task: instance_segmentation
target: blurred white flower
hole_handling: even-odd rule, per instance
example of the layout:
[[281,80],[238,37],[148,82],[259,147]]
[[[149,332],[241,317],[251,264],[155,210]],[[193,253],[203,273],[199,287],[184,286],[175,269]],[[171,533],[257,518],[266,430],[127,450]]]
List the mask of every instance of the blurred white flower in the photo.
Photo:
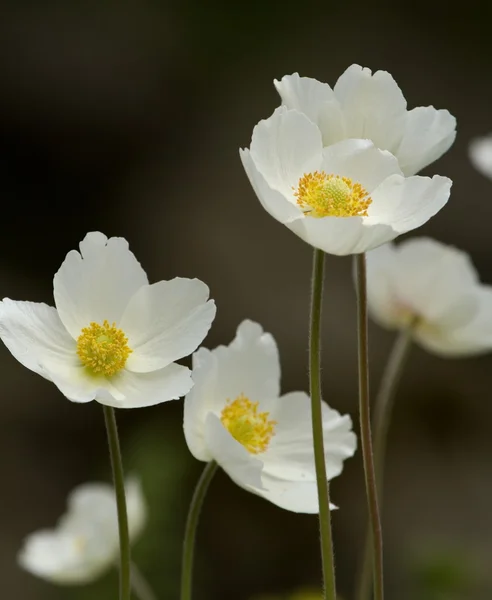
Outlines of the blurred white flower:
[[368,305],[371,316],[384,327],[401,329],[413,324],[414,339],[430,351],[443,356],[464,356],[492,350],[492,286],[481,284],[477,273],[469,257],[466,253],[428,238],[415,238],[396,245],[388,244],[367,254],[368,284]]
[[128,242],[122,238],[108,238],[100,232],[88,233],[80,245],[80,252],[70,251],[54,279],[54,297],[56,309],[43,303],[13,301],[7,298],[0,302],[0,337],[15,358],[26,367],[53,382],[68,399],[77,402],[97,401],[110,406],[125,408],[147,406],[184,396],[192,386],[190,370],[173,362],[191,353],[203,340],[215,316],[215,303],[207,300],[210,290],[201,280],[177,278],[149,285],[146,274],[128,247]]
[[[197,459],[206,462],[215,460],[238,485],[269,500],[284,509],[305,513],[318,513],[318,502],[315,473],[310,400],[307,394],[295,391],[280,397],[280,366],[277,346],[271,334],[264,333],[260,325],[247,320],[240,324],[235,338],[228,347],[220,346],[211,351],[201,348],[193,355],[193,376],[195,384],[191,392],[185,397],[184,412],[184,433],[191,452]],[[322,409],[327,478],[331,479],[341,473],[344,459],[353,455],[356,448],[356,439],[349,416],[342,416],[323,402]]]
[[492,178],[492,133],[487,136],[478,138],[471,141],[469,147],[469,153],[470,159],[473,165],[477,170],[488,178]]
[[405,178],[396,159],[391,153],[376,148],[370,140],[348,139],[324,148],[320,128],[303,113],[280,106],[268,120],[260,122],[254,129],[250,148],[239,151],[242,161],[251,183],[263,207],[274,217],[311,245],[331,254],[344,255],[364,252],[389,241],[401,234],[421,226],[444,206],[449,198],[451,182],[448,178],[437,176],[432,178],[416,176]]
[[354,64],[341,75],[333,89],[328,85],[311,78],[301,77],[296,73],[274,82],[283,104],[290,109],[296,109],[305,114],[321,131],[324,147],[345,139],[355,138],[370,139],[377,148],[391,152],[398,160],[400,169],[406,176],[413,175],[437,159],[449,149],[456,137],[456,119],[446,110],[436,110],[433,106],[415,108],[407,112],[407,103],[399,87],[391,75],[385,71],[378,71],[373,74],[370,69]]
[[[55,529],[39,531],[27,536],[18,557],[19,564],[29,572],[43,579],[60,584],[82,584],[89,583],[96,579],[112,566],[117,566],[119,554],[119,540],[115,494],[112,486],[102,483],[87,483],[75,488],[68,498],[67,512],[61,517]],[[140,484],[136,479],[129,479],[126,484],[126,492],[130,539],[132,542],[140,535],[146,520],[147,510]]]

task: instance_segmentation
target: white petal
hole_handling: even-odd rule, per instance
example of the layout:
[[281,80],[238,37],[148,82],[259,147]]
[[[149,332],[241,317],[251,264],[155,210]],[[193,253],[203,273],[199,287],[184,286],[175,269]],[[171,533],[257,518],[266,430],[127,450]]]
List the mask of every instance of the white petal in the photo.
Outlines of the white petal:
[[471,141],[469,147],[469,153],[470,159],[474,167],[481,173],[487,177],[492,178],[492,134],[485,137],[477,138]]
[[347,177],[361,184],[370,193],[390,176],[396,174],[401,175],[397,159],[388,152],[377,149],[370,140],[349,139],[332,145],[323,150],[323,160],[322,167],[325,173]]
[[271,188],[278,191],[295,203],[293,192],[298,187],[298,183],[303,174],[317,169],[321,159],[322,145],[321,134],[317,126],[303,114],[295,110],[288,110],[284,107],[279,107],[271,117],[258,123],[254,129],[250,149],[250,155],[257,169]]
[[473,293],[475,301],[475,314],[461,326],[457,325],[458,321],[456,317],[445,322],[437,323],[435,327],[422,328],[417,331],[417,338],[420,343],[431,352],[448,357],[459,357],[470,356],[492,351],[492,286],[476,286]]
[[48,360],[53,360],[71,362],[75,356],[75,344],[63,325],[55,308],[42,303],[15,301],[5,298],[0,304],[0,336],[6,346],[17,360],[26,367],[48,379],[51,379],[43,365]]
[[136,372],[148,372],[162,368],[194,351],[203,340],[209,330],[217,309],[213,301],[206,302],[209,296],[209,288],[202,281],[195,279],[176,278],[170,281],[163,281],[150,285],[142,286],[131,299],[120,322],[121,328],[128,337],[129,345],[132,351],[125,366],[128,370]]
[[277,346],[272,336],[264,332],[259,324],[246,320],[239,325],[235,338],[228,347],[220,346],[211,352],[201,347],[193,356],[193,375],[194,386],[185,398],[184,415],[184,433],[191,452],[199,460],[207,461],[212,458],[205,440],[205,422],[210,412],[220,415],[228,400],[233,400],[243,394],[253,401],[261,402],[266,398],[278,396],[280,387],[280,365]]
[[93,322],[101,323],[105,320],[118,323],[130,299],[141,286],[148,284],[147,276],[131,251],[126,240],[122,238],[109,238],[98,232],[88,233],[80,245],[80,253],[74,250],[69,253],[54,278],[54,298],[61,320],[75,340],[80,335],[81,329]]
[[463,321],[457,323],[449,320],[449,312],[468,292],[475,288],[478,281],[478,275],[468,255],[460,250],[428,238],[414,238],[401,243],[396,247],[395,266],[393,273],[396,300],[417,314],[422,316],[428,321],[434,322],[441,319],[448,313],[448,326],[455,326]]
[[456,138],[456,119],[446,110],[437,110],[433,106],[416,108],[408,112],[406,117],[403,137],[396,152],[402,171],[406,176],[413,175],[442,156],[450,147]]
[[339,78],[334,88],[335,95],[340,103],[345,119],[347,138],[364,138],[371,139],[377,147],[392,152],[400,141],[402,136],[406,112],[406,101],[399,87],[391,75],[384,71],[378,71],[372,75],[370,70],[353,64]]
[[130,538],[132,542],[138,537],[139,537],[146,523],[148,515],[147,506],[140,481],[135,477],[128,477],[125,483],[126,496]]
[[313,247],[320,249],[327,253],[337,255],[345,255],[361,253],[370,250],[395,238],[398,234],[390,225],[367,223],[367,218],[357,217],[330,217],[318,218],[306,217],[285,224],[288,228]]
[[368,252],[366,256],[367,274],[367,298],[369,313],[373,319],[383,326],[394,327],[406,325],[406,321],[402,322],[402,306],[396,292],[399,270],[396,250],[394,244],[388,243]]
[[213,457],[216,461],[235,483],[242,487],[251,491],[261,490],[263,488],[261,480],[261,476],[262,462],[249,453],[240,443],[235,440],[223,426],[219,418],[211,412],[207,417],[205,425],[205,437],[206,443]]
[[[293,392],[262,406],[269,410],[269,417],[277,421],[275,433],[266,452],[258,456],[264,463],[262,474],[262,481],[265,489],[256,493],[284,509],[304,513],[318,513],[318,501],[315,472],[310,399],[304,392]],[[323,403],[322,407],[326,470],[328,481],[341,473],[343,466],[343,461],[354,454],[356,447],[356,437],[352,430],[351,417],[341,415]]]
[[240,157],[251,184],[259,200],[263,207],[269,214],[282,223],[298,218],[302,217],[302,212],[300,208],[295,205],[280,192],[271,188],[266,182],[264,178],[255,166],[248,149],[240,150]]
[[406,178],[394,175],[385,180],[375,191],[371,193],[372,203],[368,208],[369,222],[389,224],[399,235],[421,226],[445,206],[449,197],[452,183],[450,179],[436,175],[431,178],[417,176]]
[[134,408],[150,406],[182,397],[190,390],[193,384],[191,377],[191,371],[187,368],[172,362],[171,364],[161,369],[147,373],[134,373],[125,369],[119,373],[107,380],[107,385],[98,391],[96,399],[99,403],[117,408]]
[[84,545],[86,541],[83,536],[78,537],[64,534],[56,531],[43,530],[32,534],[25,539],[23,547],[18,557],[19,565],[31,573],[46,580],[59,584],[85,584],[96,580],[103,572],[109,568],[116,556],[112,549],[100,544],[97,554],[87,553]]

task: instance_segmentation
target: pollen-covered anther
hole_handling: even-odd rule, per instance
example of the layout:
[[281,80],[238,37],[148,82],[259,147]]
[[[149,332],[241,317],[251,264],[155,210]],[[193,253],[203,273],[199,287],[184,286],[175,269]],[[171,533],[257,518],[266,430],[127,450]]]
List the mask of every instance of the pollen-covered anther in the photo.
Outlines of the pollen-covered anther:
[[222,410],[221,417],[221,421],[224,426],[236,440],[240,443],[252,454],[259,454],[267,449],[271,439],[275,432],[276,421],[268,419],[270,412],[258,412],[258,402],[252,402],[242,394],[233,401],[228,400],[226,407]]
[[328,175],[324,172],[314,171],[303,175],[299,180],[298,187],[294,189],[294,194],[300,207],[306,216],[321,218],[329,216],[334,217],[350,217],[357,216],[361,217],[368,216],[367,210],[372,201],[368,193],[360,183],[354,182],[349,178],[332,174]]
[[82,329],[81,333],[77,340],[77,353],[81,361],[93,375],[113,376],[124,368],[127,360],[132,351],[128,344],[128,339],[121,329],[116,328],[116,323],[110,324],[106,319],[102,325],[97,323],[93,322],[87,327]]

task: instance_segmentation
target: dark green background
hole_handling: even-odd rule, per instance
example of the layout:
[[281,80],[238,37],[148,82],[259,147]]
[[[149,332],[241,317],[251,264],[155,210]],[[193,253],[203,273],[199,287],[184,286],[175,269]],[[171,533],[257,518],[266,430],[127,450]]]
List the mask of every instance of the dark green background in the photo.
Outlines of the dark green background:
[[[490,16],[481,4],[415,3],[251,2],[31,2],[19,0],[2,4],[0,24],[0,170],[2,217],[0,221],[0,296],[52,303],[52,277],[66,254],[91,229],[126,237],[153,281],[180,276],[199,277],[209,284],[219,312],[206,346],[229,342],[243,317],[257,320],[278,339],[282,358],[284,391],[307,388],[307,331],[311,249],[265,213],[250,188],[238,158],[238,147],[248,145],[254,123],[270,114],[279,102],[271,80],[295,71],[332,83],[350,63],[389,70],[401,85],[410,106],[431,104],[448,109],[458,117],[458,140],[450,152],[426,172],[451,176],[455,183],[448,207],[419,231],[470,251],[484,281],[492,282],[492,184],[475,172],[467,160],[469,139],[492,130],[492,85]],[[447,362],[415,349],[404,379],[389,443],[385,514],[387,600],[455,600],[446,586],[467,600],[491,598],[492,500],[491,357]],[[18,600],[117,598],[114,574],[88,588],[55,588],[19,570],[14,559],[25,534],[53,524],[64,509],[66,495],[73,486],[90,479],[109,480],[101,406],[70,404],[52,385],[26,370],[2,348],[0,352],[0,597]],[[320,576],[316,517],[289,514],[241,490],[220,474],[211,486],[199,532],[196,600],[245,600],[257,593],[287,591],[301,585],[316,585]],[[135,548],[135,558],[163,599],[177,599],[181,538],[187,506],[201,467],[188,453],[181,432],[182,401],[118,414],[126,466],[141,475],[151,508],[146,534]],[[355,309],[350,260],[330,257],[327,264],[323,371],[325,398],[335,407],[356,417]],[[332,486],[333,501],[341,508],[333,515],[339,589],[349,600],[366,516],[359,452]],[[393,335],[371,327],[373,390],[377,384]]]

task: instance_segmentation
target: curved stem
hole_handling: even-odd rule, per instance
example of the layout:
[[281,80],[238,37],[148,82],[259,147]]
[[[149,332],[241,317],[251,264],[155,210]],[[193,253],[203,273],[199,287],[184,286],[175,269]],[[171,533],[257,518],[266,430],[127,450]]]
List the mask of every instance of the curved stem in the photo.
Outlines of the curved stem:
[[368,336],[366,258],[364,253],[355,256],[356,268],[358,316],[358,353],[359,375],[359,410],[361,437],[366,491],[370,524],[374,582],[374,600],[383,600],[384,596],[383,577],[383,553],[382,532],[379,512],[377,487],[372,446],[370,412],[369,391]]
[[[374,458],[380,509],[383,500],[384,464],[385,460],[387,436],[397,388],[411,347],[412,337],[415,322],[411,322],[409,326],[401,331],[397,337],[392,349],[384,371],[379,390],[376,398],[375,411],[373,422],[374,440]],[[362,570],[358,580],[358,600],[370,600],[372,580],[370,532],[367,530],[366,537]]]
[[135,595],[140,600],[157,600],[157,597],[150,586],[146,579],[134,562],[131,565],[131,583],[133,591]]
[[193,563],[196,532],[200,513],[207,490],[212,479],[218,467],[216,461],[210,461],[205,467],[195,489],[189,510],[186,524],[182,560],[181,591],[180,596],[181,600],[191,600],[192,596],[192,581]]
[[326,600],[336,600],[336,591],[330,509],[329,488],[326,472],[323,435],[321,386],[320,377],[320,336],[323,288],[324,266],[324,252],[315,248],[313,258],[311,302],[309,364],[310,388],[312,415],[312,425],[315,465],[318,496],[322,567],[325,596]]
[[121,453],[114,408],[104,405],[103,408],[111,461],[117,508],[120,545],[120,585],[119,596],[120,600],[130,600],[131,596],[131,575],[130,573],[131,555],[126,502],[124,477]]

